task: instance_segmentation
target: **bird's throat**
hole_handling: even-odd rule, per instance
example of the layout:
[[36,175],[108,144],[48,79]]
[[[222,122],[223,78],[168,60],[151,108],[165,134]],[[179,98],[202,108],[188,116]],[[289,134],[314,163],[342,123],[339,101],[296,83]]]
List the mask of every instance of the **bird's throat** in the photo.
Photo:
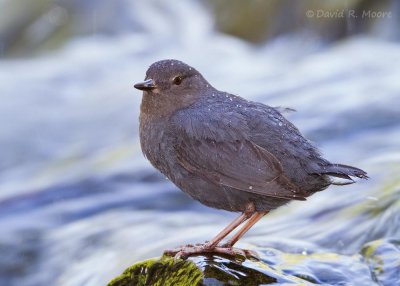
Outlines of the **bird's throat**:
[[160,94],[156,94],[145,92],[144,93],[141,104],[141,116],[161,118],[168,117],[173,114],[177,111],[181,109],[185,108],[191,105],[197,101],[198,96],[189,95],[179,96],[175,96],[171,95],[167,96]]

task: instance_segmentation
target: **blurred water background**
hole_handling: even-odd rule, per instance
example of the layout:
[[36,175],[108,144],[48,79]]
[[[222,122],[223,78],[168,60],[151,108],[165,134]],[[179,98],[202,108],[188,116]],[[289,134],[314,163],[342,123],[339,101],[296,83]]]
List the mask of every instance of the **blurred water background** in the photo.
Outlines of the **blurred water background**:
[[[286,252],[327,252],[339,254],[331,268],[338,267],[337,276],[325,283],[335,285],[396,285],[400,266],[400,163],[400,1],[343,1],[154,1],[1,0],[0,5],[0,275],[0,285],[103,285],[129,265],[140,260],[160,255],[163,249],[190,242],[201,242],[212,237],[236,215],[207,208],[190,199],[154,170],[141,154],[138,137],[138,116],[141,93],[133,88],[133,84],[143,79],[147,67],[154,61],[167,58],[180,59],[197,68],[217,88],[274,106],[292,107],[298,111],[286,115],[310,139],[315,142],[329,160],[357,166],[369,172],[371,180],[344,187],[333,187],[303,202],[292,203],[273,212],[256,225],[239,245],[269,245]],[[388,264],[380,263],[384,275],[377,277],[357,258],[363,245],[379,238],[385,252],[391,255]]]

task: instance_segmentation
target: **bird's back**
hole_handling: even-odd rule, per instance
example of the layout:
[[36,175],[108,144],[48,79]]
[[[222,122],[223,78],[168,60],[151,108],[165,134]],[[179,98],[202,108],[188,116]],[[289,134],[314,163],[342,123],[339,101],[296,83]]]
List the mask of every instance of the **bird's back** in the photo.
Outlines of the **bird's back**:
[[270,151],[277,158],[281,164],[285,175],[296,185],[309,194],[322,190],[329,186],[331,181],[329,177],[321,173],[322,169],[330,164],[327,160],[323,158],[317,148],[301,134],[299,130],[278,111],[275,108],[258,103],[250,103],[251,107],[251,112],[249,112],[248,123],[252,132],[252,138],[256,143]]
[[[215,120],[213,114],[217,114],[217,120],[220,120],[219,128],[230,129],[234,132],[243,132],[251,141],[265,149],[273,155],[279,162],[282,166],[283,171],[285,175],[290,181],[309,194],[322,190],[329,186],[331,181],[329,177],[320,173],[324,167],[330,164],[327,160],[323,159],[317,148],[313,146],[311,142],[304,138],[298,129],[291,123],[278,111],[272,107],[259,103],[248,101],[238,96],[220,92],[211,95],[198,102],[194,108],[198,111],[197,114],[204,114],[204,121],[211,120]],[[247,126],[239,131],[238,126]],[[242,124],[236,122],[240,120]]]

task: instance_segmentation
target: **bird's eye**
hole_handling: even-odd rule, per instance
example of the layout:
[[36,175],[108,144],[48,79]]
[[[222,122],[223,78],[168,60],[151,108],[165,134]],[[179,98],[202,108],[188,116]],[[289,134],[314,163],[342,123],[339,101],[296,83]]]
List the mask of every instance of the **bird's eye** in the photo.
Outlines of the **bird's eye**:
[[180,85],[182,81],[182,77],[180,76],[176,76],[175,78],[174,76],[173,83],[176,85]]

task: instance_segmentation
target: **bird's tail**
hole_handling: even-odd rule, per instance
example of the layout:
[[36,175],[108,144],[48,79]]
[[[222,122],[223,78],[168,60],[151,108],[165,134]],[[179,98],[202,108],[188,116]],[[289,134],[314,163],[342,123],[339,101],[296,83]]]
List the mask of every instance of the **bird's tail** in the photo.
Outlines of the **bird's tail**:
[[320,172],[322,174],[340,178],[350,180],[346,182],[334,182],[331,184],[336,185],[345,185],[354,183],[354,181],[351,177],[355,177],[363,179],[368,179],[367,173],[364,171],[358,168],[350,166],[339,164],[331,164],[327,166]]

